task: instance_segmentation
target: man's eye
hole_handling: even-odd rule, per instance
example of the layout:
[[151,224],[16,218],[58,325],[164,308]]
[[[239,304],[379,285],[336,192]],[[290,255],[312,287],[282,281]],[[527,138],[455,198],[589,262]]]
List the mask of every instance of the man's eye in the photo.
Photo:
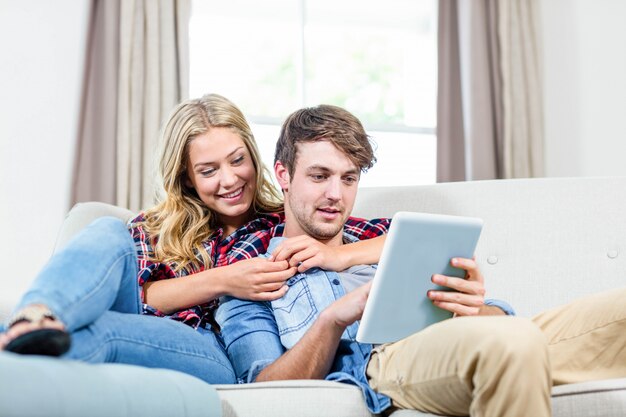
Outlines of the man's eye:
[[358,178],[356,177],[351,176],[349,177],[345,177],[344,180],[345,182],[350,184],[354,183],[358,181]]
[[319,174],[311,174],[310,177],[315,181],[321,181],[325,179],[326,177],[325,175]]

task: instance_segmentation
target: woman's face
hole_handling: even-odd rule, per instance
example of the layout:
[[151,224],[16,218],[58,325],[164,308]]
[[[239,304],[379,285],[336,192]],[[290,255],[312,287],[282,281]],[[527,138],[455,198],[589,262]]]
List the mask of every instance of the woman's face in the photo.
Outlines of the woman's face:
[[189,148],[187,174],[189,181],[188,185],[194,188],[202,202],[215,213],[220,224],[227,235],[231,233],[244,224],[249,220],[256,187],[256,173],[252,159],[247,147],[238,134],[228,128],[222,127],[213,127],[208,132],[196,137],[190,144]]

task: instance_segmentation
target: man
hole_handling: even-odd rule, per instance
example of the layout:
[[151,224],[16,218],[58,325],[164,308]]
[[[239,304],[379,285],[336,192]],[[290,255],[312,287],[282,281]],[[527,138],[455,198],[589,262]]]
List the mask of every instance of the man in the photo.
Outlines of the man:
[[[398,342],[375,347],[355,342],[356,330],[367,298],[375,266],[363,265],[337,273],[314,268],[298,274],[289,280],[290,289],[284,297],[271,303],[253,302],[225,298],[217,313],[227,350],[239,379],[247,382],[281,379],[326,379],[355,384],[361,388],[370,411],[377,413],[395,407],[441,414],[484,416],[549,416],[551,379],[561,383],[615,376],[615,364],[620,363],[617,373],[625,376],[626,349],[613,351],[608,359],[602,356],[603,343],[595,341],[594,332],[609,327],[615,337],[626,330],[624,311],[619,319],[607,314],[581,325],[571,325],[572,319],[582,322],[587,313],[608,302],[623,304],[624,292],[614,292],[607,298],[588,299],[587,305],[575,304],[537,316],[533,321],[504,315],[512,312],[506,303],[483,299],[485,291],[482,277],[475,261],[467,259],[452,259],[453,265],[466,270],[466,280],[433,275],[434,283],[450,287],[450,292],[431,291],[428,295],[436,305],[463,317],[441,322]],[[344,224],[352,209],[361,172],[373,165],[374,157],[367,136],[358,120],[345,110],[330,105],[296,111],[285,122],[276,148],[275,173],[285,196],[285,238],[315,239],[328,247],[339,246],[355,237],[344,232]],[[600,358],[593,371],[585,373],[586,364],[570,351],[577,345],[584,345],[591,357]],[[271,255],[283,238],[273,238],[267,253]]]

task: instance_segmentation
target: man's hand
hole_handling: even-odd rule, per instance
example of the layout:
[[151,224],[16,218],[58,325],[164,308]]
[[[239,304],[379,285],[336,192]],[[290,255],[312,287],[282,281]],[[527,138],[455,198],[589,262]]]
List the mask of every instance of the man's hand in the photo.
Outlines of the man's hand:
[[428,296],[436,306],[451,312],[456,316],[466,316],[479,315],[493,313],[484,307],[484,297],[485,293],[484,280],[476,262],[472,259],[460,258],[452,258],[451,265],[456,268],[464,269],[466,273],[465,279],[436,274],[432,276],[432,282],[438,285],[450,288],[453,291],[439,291],[433,290],[428,292]]
[[286,239],[280,243],[273,252],[269,260],[278,261],[288,261],[291,267],[297,267],[298,272],[304,272],[313,267],[317,267],[331,271],[341,271],[347,268],[346,263],[342,256],[342,247],[330,247],[320,242],[309,236],[302,235]]
[[372,283],[372,280],[345,295],[331,304],[327,309],[322,312],[326,319],[332,320],[336,326],[343,328],[347,327],[362,317],[362,316]]

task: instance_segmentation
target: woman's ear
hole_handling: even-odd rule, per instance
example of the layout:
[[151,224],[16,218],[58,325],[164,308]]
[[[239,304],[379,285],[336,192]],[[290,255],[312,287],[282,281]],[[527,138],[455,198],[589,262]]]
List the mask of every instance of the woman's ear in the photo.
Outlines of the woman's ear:
[[283,191],[288,191],[290,181],[290,177],[287,168],[283,165],[281,161],[277,161],[274,166],[275,175],[280,186]]
[[184,186],[190,189],[195,189],[195,188],[187,173],[184,173],[182,178],[183,184]]

